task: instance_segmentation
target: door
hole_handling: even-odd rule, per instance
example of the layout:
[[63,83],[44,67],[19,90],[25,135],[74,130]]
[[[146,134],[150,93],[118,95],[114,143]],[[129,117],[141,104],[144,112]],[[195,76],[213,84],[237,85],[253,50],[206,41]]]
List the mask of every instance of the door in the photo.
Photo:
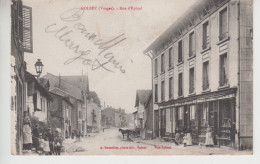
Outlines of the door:
[[155,110],[154,113],[154,123],[155,133],[155,137],[159,137],[159,114],[158,110]]

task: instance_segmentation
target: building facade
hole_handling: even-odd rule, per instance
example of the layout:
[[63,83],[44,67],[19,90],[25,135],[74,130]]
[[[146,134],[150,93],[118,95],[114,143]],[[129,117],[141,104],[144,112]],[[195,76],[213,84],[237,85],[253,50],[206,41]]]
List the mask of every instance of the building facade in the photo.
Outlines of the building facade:
[[153,112],[150,111],[154,108],[152,108],[152,91],[150,90],[137,90],[136,93],[136,97],[135,106],[137,109],[136,117],[137,125],[136,123],[136,128],[140,129],[140,135],[142,139],[145,139],[152,138],[152,126],[151,128],[153,117]]
[[24,60],[24,52],[32,53],[33,49],[32,42],[32,10],[30,7],[24,6],[22,0],[12,0],[11,7],[11,151],[13,155],[22,153],[23,146],[22,126],[23,128],[23,112],[26,108],[26,102],[25,104],[26,99],[25,88],[25,78],[26,64]]
[[48,111],[50,107],[50,103],[52,100],[52,98],[48,90],[48,86],[43,86],[31,73],[27,72],[25,72],[25,83],[26,103],[26,109],[23,111],[27,111],[29,114],[29,115],[37,117],[39,120],[40,121],[47,124],[48,116]]
[[114,127],[122,127],[123,123],[124,125],[125,119],[124,121],[123,117],[125,114],[125,110],[123,109],[116,109],[108,106],[103,110],[101,112],[101,116],[102,120],[101,121],[103,125],[103,126]]
[[253,83],[253,73],[252,62],[253,58],[252,45],[253,20],[252,9],[252,1],[248,0],[200,0],[194,5],[149,46],[144,52],[146,55],[150,56],[152,60],[153,72],[152,78],[153,84],[154,131],[159,131],[159,136],[162,137],[169,133],[175,133],[175,129],[177,128],[184,132],[189,129],[192,130],[193,143],[201,143],[205,142],[205,132],[207,125],[211,126],[213,131],[214,145],[220,145],[230,146],[241,149],[253,149]]
[[77,130],[76,129],[75,126],[73,129],[72,124],[72,113],[75,112],[74,106],[73,105],[70,101],[69,97],[60,92],[54,90],[50,92],[50,93],[53,99],[53,100],[50,104],[49,116],[48,121],[49,125],[54,129],[56,128],[60,128],[62,133],[63,138],[67,138],[71,137],[73,131]]
[[74,129],[75,133],[80,133],[80,134],[85,136],[87,133],[87,120],[86,122],[87,116],[87,103],[88,83],[88,78],[85,76],[56,76],[52,74],[48,73],[46,75],[41,78],[43,78],[49,80],[50,86],[50,91],[55,91],[59,92],[68,96],[70,101],[73,105],[75,110],[72,110],[72,115],[71,113],[72,119],[71,128]]

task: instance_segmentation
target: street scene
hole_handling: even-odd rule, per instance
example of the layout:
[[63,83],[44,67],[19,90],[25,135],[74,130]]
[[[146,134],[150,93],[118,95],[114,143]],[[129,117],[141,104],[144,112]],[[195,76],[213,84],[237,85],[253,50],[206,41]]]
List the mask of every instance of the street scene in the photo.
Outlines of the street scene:
[[[11,0],[11,61],[10,66],[11,102],[10,106],[11,120],[11,155],[40,156],[65,155],[253,155],[253,149],[253,4],[251,0],[194,0],[188,3],[177,0],[166,5],[155,3],[163,7],[155,9],[162,12],[161,16],[148,16],[155,7],[147,0],[124,7],[117,3],[111,6],[101,3],[97,4],[93,2],[86,3],[79,1],[49,2],[44,0],[40,2],[33,2],[29,0]],[[170,8],[176,3],[183,7]],[[110,25],[110,19],[116,21]]]

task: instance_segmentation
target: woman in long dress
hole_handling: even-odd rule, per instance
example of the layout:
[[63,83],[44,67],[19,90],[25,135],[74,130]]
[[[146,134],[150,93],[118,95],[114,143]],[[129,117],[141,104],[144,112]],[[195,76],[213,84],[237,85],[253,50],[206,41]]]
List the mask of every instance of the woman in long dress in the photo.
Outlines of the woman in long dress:
[[186,133],[187,135],[187,144],[186,142],[187,146],[192,146],[192,142],[191,129],[189,128]]
[[27,112],[24,113],[23,124],[23,146],[25,150],[30,150],[31,148],[32,141],[31,126],[30,118]]
[[214,145],[212,135],[212,130],[209,124],[207,128],[206,135],[205,146],[208,147],[213,146]]

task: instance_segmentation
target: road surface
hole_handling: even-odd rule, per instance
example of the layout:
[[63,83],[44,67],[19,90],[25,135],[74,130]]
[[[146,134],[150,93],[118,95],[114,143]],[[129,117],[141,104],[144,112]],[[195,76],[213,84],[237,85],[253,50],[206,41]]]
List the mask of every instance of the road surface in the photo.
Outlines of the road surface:
[[209,148],[198,146],[199,145],[186,147],[181,146],[177,146],[173,143],[167,142],[163,142],[159,140],[145,140],[143,141],[139,139],[135,141],[128,141],[125,136],[125,139],[123,139],[122,135],[117,128],[110,128],[112,129],[107,129],[103,132],[90,134],[91,136],[86,138],[82,138],[81,141],[77,141],[70,139],[64,141],[65,152],[61,155],[206,155],[229,154],[252,154],[252,151],[238,151],[231,148],[224,147],[218,148]]

